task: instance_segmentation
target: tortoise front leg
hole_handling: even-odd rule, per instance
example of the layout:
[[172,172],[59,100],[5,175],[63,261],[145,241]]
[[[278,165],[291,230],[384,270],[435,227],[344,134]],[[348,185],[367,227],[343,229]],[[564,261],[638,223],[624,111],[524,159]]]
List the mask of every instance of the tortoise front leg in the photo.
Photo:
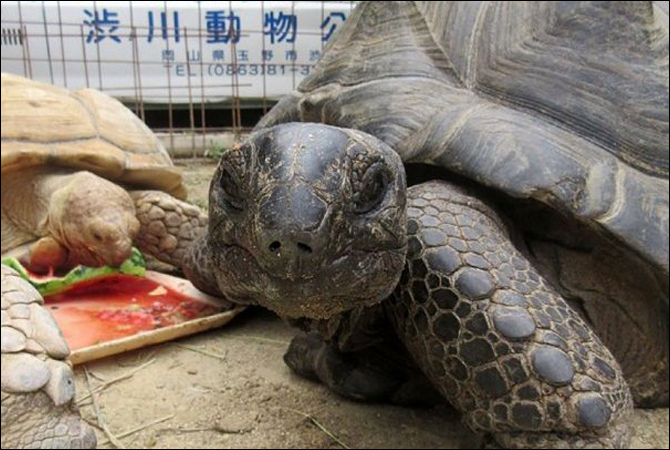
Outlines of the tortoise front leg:
[[17,257],[21,264],[32,272],[40,274],[44,274],[55,269],[64,270],[68,270],[76,264],[71,258],[69,250],[57,240],[51,236],[45,236],[30,244],[15,249],[12,256]]
[[493,210],[463,190],[443,182],[433,182],[409,188],[408,218],[409,246],[406,269],[388,307],[400,337],[425,373],[446,398],[464,414],[465,421],[474,431],[489,434],[504,448],[626,447],[630,438],[627,422],[632,409],[631,395],[616,361],[590,328],[546,282],[511,242],[501,221]]
[[206,233],[208,220],[207,215],[200,211],[196,206],[177,199],[162,191],[131,191],[130,193],[135,205],[137,217],[140,223],[140,230],[134,242],[141,251],[149,254],[164,262],[171,264],[177,267],[182,267],[182,262],[187,250],[198,237]]
[[2,356],[1,373],[2,403],[1,438],[2,448],[95,448],[96,436],[91,427],[81,419],[74,400],[75,388],[71,364],[66,360],[70,351],[54,319],[44,306],[42,297],[32,286],[9,267],[2,265],[1,274],[2,296]]

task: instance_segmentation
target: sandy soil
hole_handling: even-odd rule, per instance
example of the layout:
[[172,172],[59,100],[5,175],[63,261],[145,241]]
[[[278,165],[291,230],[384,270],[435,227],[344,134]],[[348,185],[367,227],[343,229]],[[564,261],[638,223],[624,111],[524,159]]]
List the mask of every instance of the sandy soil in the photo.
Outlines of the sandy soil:
[[[338,448],[344,446],[364,448],[475,448],[479,442],[460,422],[458,413],[447,405],[426,409],[401,408],[387,405],[370,405],[351,402],[336,396],[320,385],[302,379],[292,374],[282,361],[284,351],[295,331],[270,313],[258,309],[245,312],[224,328],[172,342],[87,364],[92,387],[128,374],[132,375],[110,385],[97,396],[100,409],[110,430],[118,436],[148,424],[153,425],[119,439],[124,446],[147,448]],[[633,448],[668,448],[669,409],[636,410],[633,419],[634,435]],[[177,163],[184,171],[191,201],[205,208],[208,184],[216,163],[208,160],[190,160]],[[83,399],[82,415],[92,423],[96,423],[96,415],[89,399]],[[77,368],[78,399],[87,393],[83,368]],[[113,447],[99,431],[100,448]]]

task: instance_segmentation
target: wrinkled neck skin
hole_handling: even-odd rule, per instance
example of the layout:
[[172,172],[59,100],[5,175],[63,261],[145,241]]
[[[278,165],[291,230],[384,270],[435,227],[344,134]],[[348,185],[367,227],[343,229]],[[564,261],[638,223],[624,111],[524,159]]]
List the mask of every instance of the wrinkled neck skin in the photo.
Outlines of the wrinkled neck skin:
[[224,154],[210,186],[210,225],[207,243],[217,283],[223,294],[232,301],[243,304],[256,304],[269,308],[284,317],[325,319],[360,306],[374,305],[388,297],[396,286],[404,265],[407,247],[406,184],[402,162],[396,153],[382,142],[361,132],[318,124],[285,124],[255,133],[246,142]]
[[59,188],[55,189],[50,197],[49,209],[45,219],[43,227],[45,234],[53,236],[57,240],[66,247],[71,248],[75,242],[75,237],[71,235],[66,225],[68,220],[66,212],[69,192],[69,189],[64,188],[63,184],[59,183]]

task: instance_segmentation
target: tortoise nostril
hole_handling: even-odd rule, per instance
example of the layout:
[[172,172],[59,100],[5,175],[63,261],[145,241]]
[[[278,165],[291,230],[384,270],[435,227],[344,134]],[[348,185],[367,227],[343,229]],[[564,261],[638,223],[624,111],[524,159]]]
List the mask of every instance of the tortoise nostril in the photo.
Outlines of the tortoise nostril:
[[298,242],[297,245],[298,249],[303,252],[308,254],[312,253],[312,248],[309,246],[303,243]]
[[281,240],[273,240],[267,247],[267,254],[271,256],[272,260],[279,258],[282,260],[288,261],[299,257],[300,259],[310,257],[313,253],[313,248],[309,245],[303,242],[297,242],[291,239],[283,239]]
[[273,241],[269,246],[269,250],[274,253],[275,252],[277,252],[281,247],[281,243],[278,241]]

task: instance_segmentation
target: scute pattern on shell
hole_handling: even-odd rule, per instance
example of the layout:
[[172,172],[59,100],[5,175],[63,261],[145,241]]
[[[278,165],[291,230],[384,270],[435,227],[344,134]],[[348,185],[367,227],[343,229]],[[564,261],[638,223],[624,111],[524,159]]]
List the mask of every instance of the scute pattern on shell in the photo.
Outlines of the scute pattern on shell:
[[124,183],[137,188],[159,189],[184,200],[186,194],[181,175],[174,167],[166,150],[145,124],[117,100],[99,91],[92,89],[84,89],[73,92],[54,86],[3,73],[1,77],[2,83],[2,140],[1,155],[2,173],[40,165],[62,166],[91,171],[112,181]]
[[11,268],[1,265],[2,287],[2,368],[2,448],[91,448],[95,446],[96,438],[92,428],[81,420],[74,404],[75,384],[71,365],[66,359],[70,353],[69,348],[54,319],[44,307],[44,302],[40,294]]
[[362,130],[386,142],[408,162],[424,162],[441,166],[517,198],[532,198],[607,232],[642,256],[666,278],[668,274],[668,44],[667,13],[649,2],[622,3],[518,2],[367,2],[360,4],[325,51],[315,70],[259,123],[258,129],[290,121],[318,122]]

